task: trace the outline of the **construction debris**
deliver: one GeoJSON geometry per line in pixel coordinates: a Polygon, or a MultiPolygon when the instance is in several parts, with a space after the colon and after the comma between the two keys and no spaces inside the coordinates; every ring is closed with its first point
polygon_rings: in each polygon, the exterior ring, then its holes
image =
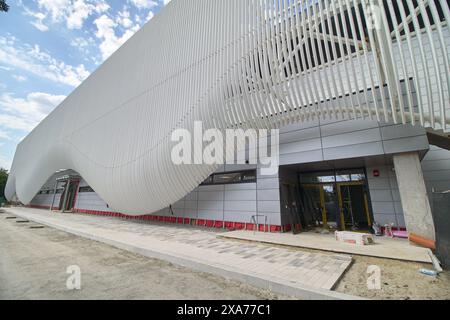
{"type": "Polygon", "coordinates": [[[436,277],[438,276],[438,272],[437,272],[433,270],[427,269],[420,269],[419,272],[425,275],[430,276],[436,277]]]}
{"type": "Polygon", "coordinates": [[[431,250],[428,250],[428,253],[432,261],[434,268],[438,274],[443,272],[443,270],[441,266],[441,263],[431,250]]]}
{"type": "Polygon", "coordinates": [[[365,246],[366,245],[370,245],[375,243],[373,236],[374,235],[363,233],[347,232],[343,232],[337,231],[335,233],[336,240],[340,242],[344,242],[346,243],[365,246]]]}

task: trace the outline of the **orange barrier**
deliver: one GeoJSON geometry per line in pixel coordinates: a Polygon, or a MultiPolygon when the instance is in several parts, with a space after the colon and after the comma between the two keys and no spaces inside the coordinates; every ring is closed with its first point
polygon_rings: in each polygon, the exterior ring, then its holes
{"type": "Polygon", "coordinates": [[[425,238],[415,234],[411,233],[409,237],[409,240],[414,243],[424,247],[432,250],[436,250],[436,242],[432,240],[425,238]]]}

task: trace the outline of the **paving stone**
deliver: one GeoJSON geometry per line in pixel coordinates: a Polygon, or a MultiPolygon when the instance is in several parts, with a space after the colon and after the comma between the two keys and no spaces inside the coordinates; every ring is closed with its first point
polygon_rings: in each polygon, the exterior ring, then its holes
{"type": "Polygon", "coordinates": [[[351,256],[305,252],[300,249],[282,248],[259,243],[238,243],[232,240],[217,237],[219,233],[210,229],[201,230],[188,226],[164,225],[148,223],[137,223],[133,221],[125,221],[112,218],[70,214],[56,214],[41,210],[34,210],[30,211],[24,211],[29,219],[35,214],[42,221],[47,221],[67,229],[79,230],[84,233],[105,237],[109,235],[113,235],[114,240],[137,245],[142,248],[165,254],[177,255],[214,266],[219,265],[226,269],[238,269],[249,274],[257,274],[267,278],[276,278],[291,283],[303,284],[316,288],[331,289],[349,266],[352,260],[351,256]]]}

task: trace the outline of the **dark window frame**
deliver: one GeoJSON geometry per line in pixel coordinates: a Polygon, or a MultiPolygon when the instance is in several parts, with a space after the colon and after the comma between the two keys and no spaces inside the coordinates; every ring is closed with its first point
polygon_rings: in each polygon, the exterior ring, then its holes
{"type": "Polygon", "coordinates": [[[80,186],[78,192],[81,193],[95,193],[95,192],[92,187],[88,186],[82,186],[81,188],[80,186]]]}
{"type": "Polygon", "coordinates": [[[257,183],[257,171],[258,170],[255,169],[251,170],[247,170],[235,171],[225,172],[215,173],[208,177],[201,185],[201,186],[222,185],[244,184],[257,183]],[[238,181],[222,182],[224,181],[216,182],[214,177],[218,176],[231,175],[237,175],[235,174],[240,174],[240,180],[238,181]],[[244,176],[246,176],[247,175],[254,175],[254,179],[248,180],[243,180],[244,176]]]}

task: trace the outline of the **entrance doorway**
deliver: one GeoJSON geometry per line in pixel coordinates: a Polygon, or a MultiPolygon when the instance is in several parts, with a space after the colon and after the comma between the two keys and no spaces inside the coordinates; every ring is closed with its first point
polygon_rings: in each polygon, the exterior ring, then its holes
{"type": "Polygon", "coordinates": [[[369,203],[369,193],[364,169],[355,169],[353,170],[337,170],[325,172],[305,173],[299,173],[299,183],[301,191],[302,207],[302,212],[307,228],[315,228],[319,227],[324,229],[333,230],[369,231],[372,224],[372,220],[369,203]]]}
{"type": "Polygon", "coordinates": [[[281,182],[282,211],[289,214],[291,227],[294,231],[320,229],[327,230],[370,231],[373,219],[370,204],[370,196],[366,176],[364,169],[349,169],[345,170],[334,170],[319,172],[293,172],[288,175],[284,172],[286,178],[281,182]],[[297,183],[292,183],[292,175],[297,175],[297,183]]]}
{"type": "Polygon", "coordinates": [[[325,229],[337,229],[339,224],[339,219],[340,215],[337,204],[338,201],[336,188],[334,184],[301,184],[301,191],[302,211],[304,226],[308,229],[316,227],[321,227],[325,229]]]}
{"type": "Polygon", "coordinates": [[[76,197],[78,189],[79,184],[79,180],[67,180],[66,182],[65,180],[64,190],[60,198],[60,200],[58,210],[64,212],[73,210],[75,206],[76,197]]]}
{"type": "Polygon", "coordinates": [[[282,197],[281,202],[282,200],[282,209],[287,215],[289,219],[289,223],[294,234],[301,233],[302,229],[303,222],[301,221],[301,217],[298,205],[299,203],[299,196],[298,198],[299,193],[298,188],[296,184],[282,183],[281,188],[282,188],[281,193],[282,197]]]}
{"type": "Polygon", "coordinates": [[[372,221],[369,208],[367,189],[363,182],[350,182],[346,183],[337,183],[341,225],[341,230],[364,231],[368,231],[371,229],[372,221]]]}

